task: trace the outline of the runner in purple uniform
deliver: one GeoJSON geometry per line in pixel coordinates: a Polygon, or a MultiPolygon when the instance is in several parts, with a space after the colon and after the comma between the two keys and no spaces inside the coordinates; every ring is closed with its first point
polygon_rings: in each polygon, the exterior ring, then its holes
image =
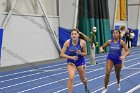
{"type": "Polygon", "coordinates": [[[105,51],[103,49],[107,47],[108,46],[110,46],[110,50],[108,56],[107,55],[106,66],[106,73],[104,81],[104,87],[105,87],[103,91],[102,92],[102,93],[106,93],[107,92],[107,88],[110,77],[110,73],[112,69],[113,65],[114,65],[116,75],[117,81],[118,92],[119,90],[120,92],[120,73],[122,66],[122,59],[123,61],[126,57],[127,56],[128,56],[130,52],[126,44],[123,40],[120,39],[120,31],[116,29],[113,31],[113,39],[111,40],[109,40],[104,44],[100,47],[100,51],[101,53],[105,51]],[[124,48],[126,52],[126,53],[122,55],[121,53],[122,49],[123,48],[124,48]]]}
{"type": "Polygon", "coordinates": [[[64,44],[62,49],[61,52],[60,56],[64,58],[67,58],[67,64],[68,62],[67,66],[69,79],[68,80],[68,93],[73,93],[72,91],[74,78],[76,71],[77,70],[79,74],[80,78],[83,83],[85,87],[85,92],[88,93],[89,93],[89,91],[87,87],[86,71],[85,58],[83,57],[87,55],[87,49],[85,40],[82,40],[85,38],[81,35],[83,34],[79,34],[79,30],[75,29],[72,29],[71,34],[71,38],[67,40],[64,44]],[[68,54],[65,54],[66,51],[68,51],[68,54]]]}

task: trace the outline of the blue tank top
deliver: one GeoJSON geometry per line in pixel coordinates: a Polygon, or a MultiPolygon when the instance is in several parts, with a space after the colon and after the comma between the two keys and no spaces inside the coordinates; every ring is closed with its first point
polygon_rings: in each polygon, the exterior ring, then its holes
{"type": "MultiPolygon", "coordinates": [[[[78,62],[79,61],[83,62],[81,61],[84,61],[84,57],[80,55],[79,55],[75,52],[78,50],[83,51],[80,45],[80,39],[78,39],[78,41],[77,45],[74,46],[72,43],[72,39],[70,39],[70,43],[67,51],[68,51],[68,55],[71,56],[78,56],[78,60],[76,60],[78,62]]],[[[75,62],[75,60],[70,59],[68,59],[67,62],[75,62]]]]}
{"type": "Polygon", "coordinates": [[[108,57],[115,58],[120,58],[122,49],[122,47],[120,43],[120,38],[119,41],[116,43],[114,43],[114,39],[113,38],[110,44],[110,50],[108,56],[108,57]]]}

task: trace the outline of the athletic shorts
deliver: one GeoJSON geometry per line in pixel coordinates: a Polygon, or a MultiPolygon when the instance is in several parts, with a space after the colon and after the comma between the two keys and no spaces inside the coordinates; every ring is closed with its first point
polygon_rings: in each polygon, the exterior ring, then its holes
{"type": "Polygon", "coordinates": [[[122,60],[118,59],[120,58],[114,58],[108,57],[106,58],[112,61],[114,65],[118,64],[122,64],[122,60]]]}
{"type": "Polygon", "coordinates": [[[75,60],[77,61],[71,60],[70,59],[66,61],[68,62],[66,63],[73,63],[76,67],[80,66],[85,65],[85,60],[75,60]]]}

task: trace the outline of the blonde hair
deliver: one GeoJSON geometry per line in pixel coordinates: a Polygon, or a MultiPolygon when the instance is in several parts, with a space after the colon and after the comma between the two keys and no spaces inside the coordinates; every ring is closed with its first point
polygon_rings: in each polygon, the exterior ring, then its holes
{"type": "Polygon", "coordinates": [[[125,29],[125,26],[121,26],[120,29],[121,30],[125,29]]]}

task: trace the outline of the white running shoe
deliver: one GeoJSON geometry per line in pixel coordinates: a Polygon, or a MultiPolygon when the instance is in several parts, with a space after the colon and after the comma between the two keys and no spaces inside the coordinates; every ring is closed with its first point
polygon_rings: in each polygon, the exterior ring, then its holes
{"type": "Polygon", "coordinates": [[[120,92],[121,88],[120,84],[117,84],[118,88],[118,92],[119,90],[120,92]]]}
{"type": "Polygon", "coordinates": [[[104,88],[102,92],[100,93],[106,93],[107,92],[107,88],[104,88]]]}

